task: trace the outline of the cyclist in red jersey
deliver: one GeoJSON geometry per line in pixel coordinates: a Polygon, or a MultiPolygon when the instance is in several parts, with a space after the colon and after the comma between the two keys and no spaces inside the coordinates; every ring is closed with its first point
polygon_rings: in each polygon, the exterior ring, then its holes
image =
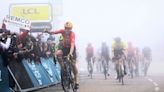
{"type": "MultiPolygon", "coordinates": [[[[75,84],[76,82],[75,87],[75,89],[78,89],[79,85],[78,80],[78,70],[76,64],[76,53],[75,38],[75,34],[72,30],[73,24],[70,22],[66,22],[64,26],[65,28],[66,29],[62,29],[54,31],[48,31],[46,30],[44,31],[52,35],[55,34],[62,34],[63,38],[63,44],[62,48],[63,47],[61,51],[57,51],[60,52],[57,54],[64,56],[68,56],[68,55],[73,57],[73,62],[72,62],[74,77],[75,75],[75,84]]],[[[62,68],[63,65],[62,59],[62,57],[59,61],[59,62],[62,68]]]]}
{"type": "MultiPolygon", "coordinates": [[[[91,43],[88,43],[87,47],[86,48],[86,55],[87,67],[88,73],[90,70],[90,66],[89,68],[90,65],[88,64],[92,64],[93,66],[94,60],[94,49],[91,43]]],[[[87,75],[90,76],[90,75],[91,74],[87,75]]]]}

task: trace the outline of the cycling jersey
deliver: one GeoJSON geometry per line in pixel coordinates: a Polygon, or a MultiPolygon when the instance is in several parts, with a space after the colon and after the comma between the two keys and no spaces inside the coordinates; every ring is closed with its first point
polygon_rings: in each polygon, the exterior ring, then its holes
{"type": "Polygon", "coordinates": [[[29,31],[29,30],[20,29],[20,30],[24,30],[25,31],[21,34],[19,36],[16,42],[18,43],[16,43],[17,45],[28,35],[29,31]]]}
{"type": "Polygon", "coordinates": [[[64,40],[63,45],[65,47],[72,47],[70,46],[75,44],[75,36],[74,32],[70,31],[66,31],[63,29],[53,32],[49,32],[52,34],[57,34],[61,33],[63,37],[63,42],[64,40]]]}
{"type": "Polygon", "coordinates": [[[144,49],[143,47],[142,54],[143,52],[143,57],[147,58],[151,58],[151,49],[149,47],[145,47],[144,49]]]}
{"type": "Polygon", "coordinates": [[[62,30],[54,31],[50,32],[50,34],[62,34],[63,38],[63,42],[62,43],[63,45],[62,46],[63,56],[67,56],[69,54],[71,47],[74,47],[74,50],[72,54],[73,54],[73,59],[76,60],[76,53],[75,40],[75,36],[74,32],[70,31],[65,31],[64,29],[60,29],[62,30]]]}
{"type": "Polygon", "coordinates": [[[108,62],[110,58],[109,55],[109,50],[108,46],[103,45],[101,49],[101,56],[105,58],[108,62]]]}
{"type": "Polygon", "coordinates": [[[127,56],[129,57],[133,57],[135,54],[135,49],[131,46],[132,47],[128,47],[127,50],[127,56]]]}
{"type": "Polygon", "coordinates": [[[112,49],[114,53],[114,56],[121,55],[123,54],[123,49],[124,51],[125,47],[124,41],[123,43],[122,41],[118,43],[114,42],[112,44],[112,49]]]}
{"type": "Polygon", "coordinates": [[[92,46],[88,46],[86,49],[87,58],[88,57],[93,57],[94,53],[94,50],[92,46]]]}

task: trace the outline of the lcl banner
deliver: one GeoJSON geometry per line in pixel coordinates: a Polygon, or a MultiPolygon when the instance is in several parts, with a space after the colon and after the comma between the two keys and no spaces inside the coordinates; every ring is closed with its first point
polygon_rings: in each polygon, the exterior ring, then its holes
{"type": "Polygon", "coordinates": [[[52,8],[50,4],[46,4],[47,3],[43,4],[14,4],[10,5],[10,15],[15,16],[22,18],[24,18],[28,19],[32,22],[51,22],[52,20],[52,8]]]}
{"type": "Polygon", "coordinates": [[[52,23],[51,25],[52,19],[52,8],[51,4],[46,4],[46,3],[44,4],[11,4],[10,9],[10,15],[13,16],[17,16],[17,17],[29,19],[31,22],[31,31],[29,32],[43,32],[43,31],[46,27],[49,30],[53,29],[52,28],[52,23]]]}

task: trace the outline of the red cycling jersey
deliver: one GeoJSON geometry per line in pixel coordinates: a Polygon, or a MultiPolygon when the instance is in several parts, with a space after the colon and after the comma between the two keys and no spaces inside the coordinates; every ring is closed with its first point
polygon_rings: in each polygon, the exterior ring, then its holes
{"type": "MultiPolygon", "coordinates": [[[[20,34],[16,42],[17,45],[27,36],[30,30],[26,30],[21,34],[20,34]]],[[[20,30],[25,30],[23,29],[22,29],[20,30]]]]}
{"type": "MultiPolygon", "coordinates": [[[[26,36],[29,32],[31,30],[26,30],[21,34],[20,34],[16,42],[17,46],[21,40],[26,37],[26,36]]],[[[2,27],[4,29],[6,29],[6,26],[3,22],[2,27]]],[[[25,29],[20,29],[23,30],[25,29]]]]}
{"type": "Polygon", "coordinates": [[[88,46],[86,49],[87,58],[88,57],[93,57],[94,53],[94,48],[92,46],[88,46]]]}
{"type": "Polygon", "coordinates": [[[64,47],[71,47],[75,45],[75,36],[74,32],[70,31],[67,35],[67,32],[63,29],[59,30],[50,32],[52,34],[60,34],[58,33],[62,34],[62,35],[64,39],[63,38],[64,42],[64,47]]]}

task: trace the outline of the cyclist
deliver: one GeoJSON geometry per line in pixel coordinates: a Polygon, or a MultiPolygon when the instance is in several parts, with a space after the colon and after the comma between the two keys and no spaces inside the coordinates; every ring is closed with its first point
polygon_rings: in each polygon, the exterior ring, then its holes
{"type": "Polygon", "coordinates": [[[109,48],[106,43],[107,42],[102,42],[101,51],[101,58],[104,58],[105,62],[106,60],[107,66],[107,71],[109,77],[108,69],[109,71],[109,63],[110,57],[109,52],[109,48]]]}
{"type": "MultiPolygon", "coordinates": [[[[90,71],[89,66],[89,64],[91,64],[95,62],[91,62],[91,58],[93,61],[94,57],[94,49],[91,43],[88,43],[87,47],[86,48],[86,57],[87,65],[88,73],[90,71]]],[[[87,75],[90,76],[90,75],[91,74],[87,75]]],[[[93,68],[93,67],[92,66],[92,68],[93,68]]]]}
{"type": "MultiPolygon", "coordinates": [[[[61,52],[63,57],[64,56],[71,56],[73,57],[72,68],[73,66],[73,71],[75,78],[75,89],[78,89],[79,87],[78,78],[77,80],[78,76],[78,71],[76,65],[76,54],[75,39],[75,34],[72,30],[73,24],[70,22],[66,22],[64,26],[64,29],[59,30],[55,31],[48,31],[47,29],[44,31],[52,35],[53,34],[62,34],[63,38],[63,46],[62,51],[58,51],[59,53],[61,52]]],[[[59,62],[63,62],[62,57],[59,61],[59,62]]],[[[61,67],[63,66],[63,63],[60,63],[61,67]]]]}
{"type": "Polygon", "coordinates": [[[152,60],[152,53],[150,47],[146,46],[148,47],[144,47],[142,51],[143,61],[143,66],[146,70],[145,73],[145,77],[147,75],[147,71],[152,60]]]}
{"type": "Polygon", "coordinates": [[[132,74],[132,78],[133,76],[133,68],[135,67],[133,67],[135,63],[135,48],[133,46],[132,42],[128,42],[127,51],[127,60],[128,64],[129,74],[132,74]]]}
{"type": "Polygon", "coordinates": [[[63,41],[64,43],[63,38],[63,36],[61,34],[59,37],[59,42],[57,46],[58,50],[62,50],[63,46],[63,41]]]}
{"type": "MultiPolygon", "coordinates": [[[[63,36],[61,34],[59,37],[59,43],[56,45],[55,50],[56,51],[55,56],[56,56],[58,61],[60,61],[60,57],[62,56],[63,42],[63,36]]],[[[60,66],[62,62],[59,62],[60,66]]]]}
{"type": "MultiPolygon", "coordinates": [[[[126,55],[125,55],[125,45],[124,42],[121,39],[120,37],[117,37],[114,39],[114,42],[112,43],[113,58],[112,59],[114,63],[116,60],[118,60],[118,59],[123,59],[124,62],[123,62],[123,66],[124,66],[124,74],[126,75],[126,65],[125,64],[126,55]]],[[[118,72],[117,69],[116,69],[116,72],[117,72],[117,79],[118,79],[118,72]]],[[[117,62],[115,63],[116,66],[117,62]]],[[[115,68],[116,68],[116,67],[115,68]]]]}
{"type": "Polygon", "coordinates": [[[95,56],[96,66],[97,72],[101,72],[102,68],[101,55],[101,49],[97,49],[96,55],[95,56]]]}
{"type": "Polygon", "coordinates": [[[135,71],[137,76],[139,76],[139,63],[141,60],[140,51],[138,47],[136,47],[135,50],[135,62],[136,70],[135,71]]]}
{"type": "Polygon", "coordinates": [[[142,51],[143,57],[143,58],[148,60],[151,61],[152,59],[152,55],[150,47],[144,47],[142,51]]]}

